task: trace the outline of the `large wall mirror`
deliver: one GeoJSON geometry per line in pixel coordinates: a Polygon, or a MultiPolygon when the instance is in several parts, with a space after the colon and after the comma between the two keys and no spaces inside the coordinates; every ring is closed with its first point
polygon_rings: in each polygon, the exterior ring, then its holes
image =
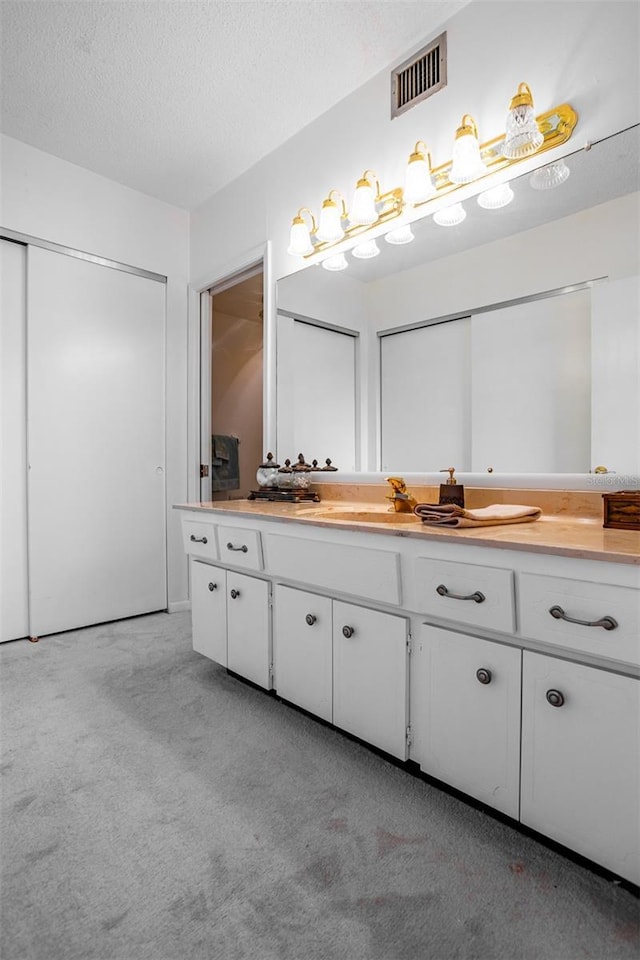
{"type": "Polygon", "coordinates": [[[285,346],[278,354],[278,393],[286,391],[286,402],[278,405],[278,436],[293,437],[289,411],[298,409],[292,387],[303,392],[308,414],[295,424],[295,443],[312,450],[315,436],[333,437],[349,470],[431,473],[455,463],[459,472],[509,474],[587,473],[601,465],[621,475],[640,474],[639,128],[635,126],[564,158],[570,175],[554,189],[533,189],[529,173],[512,182],[514,201],[499,210],[481,209],[475,198],[465,201],[466,219],[456,227],[439,227],[429,216],[412,224],[414,242],[396,246],[379,239],[380,255],[366,261],[347,256],[349,269],[335,274],[313,265],[278,281],[278,331],[285,346]],[[289,333],[292,321],[316,326],[318,335],[307,377],[296,379],[289,333]],[[344,332],[346,351],[339,374],[333,352],[320,349],[324,333],[344,332]]]}

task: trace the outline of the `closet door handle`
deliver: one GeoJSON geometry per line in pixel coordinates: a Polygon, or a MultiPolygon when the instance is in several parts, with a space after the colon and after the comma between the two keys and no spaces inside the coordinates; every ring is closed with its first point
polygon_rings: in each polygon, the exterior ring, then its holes
{"type": "Polygon", "coordinates": [[[208,541],[206,537],[197,537],[193,534],[191,534],[190,537],[190,541],[193,542],[201,542],[199,543],[207,544],[208,541]]]}
{"type": "Polygon", "coordinates": [[[244,544],[238,547],[233,545],[230,541],[226,544],[227,550],[233,551],[242,552],[246,554],[248,551],[248,547],[244,544]]]}
{"type": "Polygon", "coordinates": [[[234,599],[238,598],[240,595],[240,591],[234,588],[235,589],[231,589],[230,594],[231,598],[234,599]]]}
{"type": "Polygon", "coordinates": [[[458,600],[471,600],[479,604],[485,601],[486,597],[482,592],[478,591],[468,595],[460,595],[451,593],[445,585],[441,584],[436,587],[436,592],[441,596],[458,600]]]}
{"type": "Polygon", "coordinates": [[[617,621],[612,616],[606,616],[594,621],[589,621],[573,618],[569,616],[564,612],[563,608],[558,605],[554,605],[549,610],[550,615],[556,619],[563,620],[575,624],[591,627],[601,627],[606,630],[612,630],[618,627],[617,621]]]}

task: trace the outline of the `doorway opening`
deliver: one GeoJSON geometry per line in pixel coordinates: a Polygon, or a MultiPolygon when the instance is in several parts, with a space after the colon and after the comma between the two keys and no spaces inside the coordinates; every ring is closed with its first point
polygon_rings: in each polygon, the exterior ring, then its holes
{"type": "Polygon", "coordinates": [[[264,322],[263,267],[261,263],[209,289],[209,309],[203,312],[202,353],[207,368],[203,370],[202,421],[203,465],[208,468],[208,477],[203,477],[203,499],[208,484],[211,500],[245,499],[255,484],[256,470],[263,458],[263,384],[264,322]]]}

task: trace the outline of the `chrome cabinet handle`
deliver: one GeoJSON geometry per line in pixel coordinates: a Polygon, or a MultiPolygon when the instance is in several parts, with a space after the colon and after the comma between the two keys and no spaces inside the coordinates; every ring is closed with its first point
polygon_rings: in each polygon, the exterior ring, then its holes
{"type": "Polygon", "coordinates": [[[234,599],[238,598],[240,595],[240,591],[236,589],[231,589],[230,594],[231,598],[234,599]]]}
{"type": "Polygon", "coordinates": [[[313,626],[316,622],[317,618],[314,614],[308,613],[305,618],[306,623],[310,626],[313,626]]]}
{"type": "Polygon", "coordinates": [[[208,590],[212,592],[217,589],[217,583],[212,582],[208,582],[208,590]]]}
{"type": "Polygon", "coordinates": [[[206,537],[197,537],[193,534],[190,535],[190,540],[193,542],[199,542],[205,544],[207,544],[208,541],[206,537]]]}
{"type": "Polygon", "coordinates": [[[355,634],[354,628],[348,625],[344,625],[342,629],[342,633],[345,638],[350,638],[355,634]]]}
{"type": "Polygon", "coordinates": [[[234,546],[230,541],[226,545],[228,550],[242,552],[246,554],[248,551],[248,547],[244,544],[238,547],[234,546]]]}
{"type": "Polygon", "coordinates": [[[484,668],[479,668],[476,672],[476,677],[478,681],[482,684],[487,685],[491,683],[492,677],[492,673],[490,669],[484,668]]]}
{"type": "Polygon", "coordinates": [[[565,701],[564,696],[559,690],[553,689],[549,689],[546,693],[546,699],[549,704],[554,707],[558,708],[562,706],[565,701]]]}
{"type": "Polygon", "coordinates": [[[468,595],[460,595],[449,592],[448,588],[445,585],[441,584],[437,586],[436,591],[440,596],[458,600],[471,600],[479,604],[485,601],[486,597],[482,592],[478,591],[468,595]]]}
{"type": "Polygon", "coordinates": [[[606,630],[612,630],[618,627],[617,621],[612,616],[606,616],[594,621],[587,621],[573,618],[569,616],[564,612],[563,608],[558,605],[554,605],[549,610],[549,614],[555,619],[562,620],[579,625],[591,627],[601,627],[606,630]]]}

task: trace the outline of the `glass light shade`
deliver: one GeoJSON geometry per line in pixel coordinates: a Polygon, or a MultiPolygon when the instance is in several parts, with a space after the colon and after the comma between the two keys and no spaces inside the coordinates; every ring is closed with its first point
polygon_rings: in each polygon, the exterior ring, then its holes
{"type": "Polygon", "coordinates": [[[433,219],[438,225],[445,226],[455,226],[462,222],[466,216],[466,212],[461,203],[457,203],[449,207],[441,210],[433,214],[433,219]]]}
{"type": "Polygon", "coordinates": [[[331,243],[341,240],[344,236],[344,230],[341,223],[340,211],[336,203],[329,198],[324,201],[319,218],[318,230],[316,234],[317,239],[323,242],[331,243]]]}
{"type": "Polygon", "coordinates": [[[505,183],[492,188],[478,195],[477,200],[479,206],[485,209],[499,209],[509,204],[514,198],[514,194],[509,184],[505,183]]]}
{"type": "Polygon", "coordinates": [[[374,239],[363,242],[354,247],[352,251],[353,256],[359,259],[369,259],[379,255],[380,251],[374,239]]]}
{"type": "Polygon", "coordinates": [[[348,263],[343,253],[338,253],[322,261],[322,267],[327,270],[332,271],[340,271],[348,268],[348,263]]]}
{"type": "Polygon", "coordinates": [[[431,173],[428,162],[423,154],[415,151],[410,157],[406,172],[404,194],[404,199],[407,203],[416,204],[424,202],[436,192],[431,177],[431,173]]]}
{"type": "Polygon", "coordinates": [[[405,225],[397,228],[391,231],[385,235],[385,240],[389,243],[395,245],[400,245],[409,243],[414,240],[414,235],[409,225],[405,225]]]}
{"type": "Polygon", "coordinates": [[[355,225],[369,225],[375,223],[378,218],[376,207],[376,196],[374,188],[369,181],[364,178],[358,181],[349,215],[350,222],[355,225]]]}
{"type": "Polygon", "coordinates": [[[451,169],[448,175],[450,182],[458,184],[469,183],[487,172],[486,166],[481,157],[480,148],[475,122],[469,115],[465,115],[456,133],[456,138],[454,143],[451,169]]]}
{"type": "Polygon", "coordinates": [[[530,184],[533,189],[540,190],[552,189],[563,183],[570,176],[570,169],[565,163],[563,159],[556,162],[537,169],[533,171],[530,177],[530,184]]]}
{"type": "Polygon", "coordinates": [[[518,88],[518,92],[511,100],[506,122],[506,131],[505,138],[501,152],[504,157],[510,159],[519,159],[535,153],[543,143],[544,137],[539,128],[533,111],[533,98],[527,83],[521,83],[518,88]]]}
{"type": "Polygon", "coordinates": [[[295,256],[304,256],[313,252],[313,246],[310,239],[309,227],[301,217],[295,217],[292,223],[288,250],[288,254],[295,256]]]}

